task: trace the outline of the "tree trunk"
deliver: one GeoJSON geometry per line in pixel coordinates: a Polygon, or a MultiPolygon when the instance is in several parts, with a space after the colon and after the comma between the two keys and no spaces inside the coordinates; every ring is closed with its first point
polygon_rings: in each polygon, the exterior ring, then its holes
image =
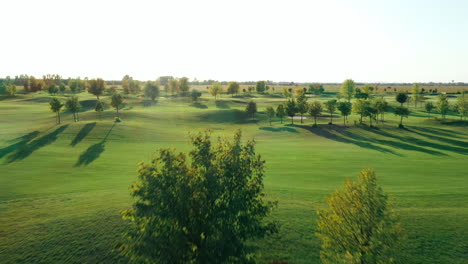
{"type": "Polygon", "coordinates": [[[344,126],[346,126],[346,118],[347,117],[343,116],[344,122],[344,126]]]}
{"type": "Polygon", "coordinates": [[[303,116],[301,112],[301,123],[303,123],[303,116]]]}
{"type": "Polygon", "coordinates": [[[330,124],[333,124],[332,119],[332,112],[330,112],[330,124]]]}
{"type": "Polygon", "coordinates": [[[316,128],[317,124],[317,118],[315,115],[314,120],[314,125],[316,128]]]}
{"type": "Polygon", "coordinates": [[[57,112],[58,122],[59,125],[61,123],[60,114],[61,113],[57,112]]]}
{"type": "Polygon", "coordinates": [[[401,117],[400,124],[402,127],[403,114],[401,117]]]}
{"type": "Polygon", "coordinates": [[[294,116],[292,116],[291,119],[292,123],[290,124],[294,124],[294,116]]]}

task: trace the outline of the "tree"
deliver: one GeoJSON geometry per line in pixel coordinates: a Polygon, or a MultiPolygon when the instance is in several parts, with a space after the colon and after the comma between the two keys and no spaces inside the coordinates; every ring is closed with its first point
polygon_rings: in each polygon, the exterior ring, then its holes
{"type": "Polygon", "coordinates": [[[48,89],[47,89],[49,94],[53,95],[57,94],[59,90],[55,84],[51,84],[53,85],[50,85],[48,89]]]}
{"type": "Polygon", "coordinates": [[[369,117],[369,126],[372,127],[372,120],[375,119],[376,121],[378,113],[378,112],[377,108],[375,108],[373,103],[371,102],[370,102],[365,105],[364,114],[365,117],[369,117]]]}
{"type": "Polygon", "coordinates": [[[155,101],[156,98],[159,97],[160,91],[157,82],[152,81],[148,81],[145,83],[145,87],[144,92],[146,97],[151,98],[152,101],[155,101]]]}
{"type": "Polygon", "coordinates": [[[396,96],[396,101],[400,103],[401,105],[402,107],[404,103],[408,101],[408,96],[407,94],[403,92],[399,92],[396,96]]]}
{"type": "Polygon", "coordinates": [[[351,112],[352,108],[352,104],[349,102],[339,102],[337,107],[343,117],[344,125],[346,125],[347,116],[349,116],[351,112]]]}
{"type": "Polygon", "coordinates": [[[100,119],[101,119],[101,114],[104,110],[104,105],[101,100],[98,100],[95,107],[95,110],[100,119]]]}
{"type": "Polygon", "coordinates": [[[266,82],[264,81],[257,81],[256,84],[255,90],[256,88],[257,93],[264,93],[264,92],[266,89],[266,82]]]}
{"type": "Polygon", "coordinates": [[[366,113],[367,108],[369,105],[370,104],[368,100],[366,99],[358,99],[353,103],[352,107],[352,111],[360,115],[360,124],[364,123],[362,121],[362,120],[366,113]]]}
{"type": "Polygon", "coordinates": [[[235,82],[229,82],[227,88],[227,93],[232,95],[233,97],[233,95],[238,93],[239,89],[239,83],[235,82]]]}
{"type": "Polygon", "coordinates": [[[123,102],[123,96],[120,94],[113,94],[111,98],[111,106],[115,108],[117,113],[117,117],[119,117],[119,108],[122,106],[123,102]]]}
{"type": "Polygon", "coordinates": [[[269,119],[270,127],[271,125],[272,118],[275,116],[275,111],[272,106],[268,106],[266,109],[266,113],[269,119]]]}
{"type": "Polygon", "coordinates": [[[318,116],[320,116],[323,109],[322,108],[322,104],[318,101],[313,101],[309,106],[309,113],[313,118],[314,116],[314,127],[317,127],[317,120],[318,116]]]}
{"type": "Polygon", "coordinates": [[[350,102],[351,99],[354,94],[355,87],[355,83],[352,79],[348,79],[344,81],[341,86],[340,92],[343,96],[345,98],[350,102]]]}
{"type": "Polygon", "coordinates": [[[428,114],[428,117],[430,117],[430,113],[435,107],[432,102],[427,102],[425,105],[425,110],[428,114]]]}
{"type": "Polygon", "coordinates": [[[197,101],[198,98],[201,97],[202,93],[200,91],[193,89],[191,93],[191,97],[193,101],[197,101]]]}
{"type": "Polygon", "coordinates": [[[308,87],[308,92],[313,94],[315,95],[319,95],[323,93],[324,91],[323,85],[318,83],[314,83],[316,84],[310,84],[308,87]]]}
{"type": "Polygon", "coordinates": [[[404,128],[404,127],[402,122],[404,116],[405,117],[407,118],[410,112],[409,109],[403,106],[400,106],[395,108],[395,115],[401,116],[400,117],[400,122],[399,126],[400,128],[404,128]]]}
{"type": "Polygon", "coordinates": [[[255,141],[249,141],[245,144],[241,144],[241,131],[235,133],[233,141],[222,139],[216,144],[212,143],[209,133],[199,134],[192,137],[193,150],[188,154],[175,152],[173,148],[159,150],[149,163],[140,163],[138,169],[138,182],[132,184],[130,190],[135,202],[131,209],[122,212],[123,219],[132,222],[124,244],[120,247],[123,254],[138,263],[183,264],[249,263],[253,262],[251,258],[254,248],[248,246],[247,242],[277,232],[277,224],[265,219],[275,206],[276,202],[266,202],[263,184],[265,162],[255,153],[255,141]]]}
{"type": "Polygon", "coordinates": [[[443,120],[445,117],[449,110],[449,103],[445,94],[440,94],[438,97],[437,105],[437,109],[441,115],[443,120]]]}
{"type": "Polygon", "coordinates": [[[294,124],[294,117],[298,111],[296,103],[294,99],[292,98],[288,100],[285,107],[286,113],[291,119],[292,124],[294,124]]]}
{"type": "Polygon", "coordinates": [[[55,114],[56,112],[56,123],[59,124],[61,123],[60,114],[61,108],[62,110],[63,105],[58,99],[54,97],[49,102],[50,108],[55,114]]]}
{"type": "Polygon", "coordinates": [[[59,88],[60,92],[63,93],[64,93],[66,89],[66,85],[64,83],[60,83],[59,88]]]}
{"type": "Polygon", "coordinates": [[[216,100],[218,95],[221,93],[222,89],[222,87],[220,83],[219,82],[215,82],[210,86],[209,90],[210,94],[215,97],[215,101],[216,100]]]}
{"type": "Polygon", "coordinates": [[[70,80],[69,85],[70,89],[72,92],[73,93],[79,92],[84,89],[84,85],[83,81],[82,81],[78,78],[79,79],[70,80]]]}
{"type": "Polygon", "coordinates": [[[377,110],[377,114],[381,116],[381,120],[383,123],[384,119],[384,115],[387,110],[388,112],[388,104],[385,100],[384,98],[378,98],[373,101],[373,107],[377,110]]]}
{"type": "Polygon", "coordinates": [[[93,79],[88,82],[89,83],[88,92],[96,96],[99,101],[99,96],[102,95],[105,89],[105,83],[103,79],[99,78],[97,79],[93,79]]]}
{"type": "Polygon", "coordinates": [[[360,174],[357,181],[347,180],[343,188],[336,191],[326,199],[329,208],[318,210],[318,230],[316,234],[322,242],[320,256],[322,263],[327,264],[345,263],[358,264],[397,263],[398,255],[405,238],[403,231],[393,208],[393,200],[389,198],[377,184],[377,179],[375,173],[372,169],[363,169],[360,174]]]}
{"type": "Polygon", "coordinates": [[[336,109],[337,104],[337,100],[335,99],[331,99],[324,103],[326,108],[330,114],[330,124],[334,124],[332,122],[333,114],[336,109]]]}
{"type": "Polygon", "coordinates": [[[283,123],[283,119],[286,115],[286,112],[283,104],[282,104],[278,105],[278,106],[276,110],[276,116],[280,118],[281,124],[283,123]]]}
{"type": "Polygon", "coordinates": [[[183,77],[179,79],[179,82],[180,92],[185,95],[188,95],[188,93],[190,89],[189,83],[189,79],[185,77],[183,77]]]}
{"type": "Polygon", "coordinates": [[[80,104],[77,96],[72,96],[65,102],[65,106],[67,110],[73,113],[74,122],[80,121],[79,120],[78,112],[81,108],[81,104],[80,104]]]}
{"type": "Polygon", "coordinates": [[[180,92],[180,84],[179,80],[175,79],[170,79],[168,85],[169,85],[169,89],[171,93],[172,94],[176,94],[180,92]]]}
{"type": "Polygon", "coordinates": [[[252,115],[251,116],[253,120],[255,114],[257,111],[257,106],[255,102],[251,101],[247,104],[247,105],[245,110],[248,115],[252,115]]]}
{"type": "MultiPolygon", "coordinates": [[[[301,92],[297,99],[297,112],[299,112],[301,116],[301,123],[303,123],[303,114],[306,113],[307,113],[308,109],[307,98],[304,92],[301,92]]],[[[302,91],[300,90],[295,90],[298,91],[302,91]]]]}
{"type": "Polygon", "coordinates": [[[412,89],[412,95],[413,101],[415,105],[415,109],[417,107],[417,103],[419,102],[421,98],[420,93],[420,85],[418,83],[414,83],[412,89]]]}
{"type": "Polygon", "coordinates": [[[457,104],[456,102],[457,108],[457,110],[460,115],[461,120],[462,119],[466,118],[467,115],[468,117],[468,97],[464,95],[466,94],[464,93],[462,93],[457,99],[457,104]]]}
{"type": "Polygon", "coordinates": [[[10,84],[8,85],[7,86],[7,91],[10,96],[16,96],[16,85],[14,84],[10,84]]]}

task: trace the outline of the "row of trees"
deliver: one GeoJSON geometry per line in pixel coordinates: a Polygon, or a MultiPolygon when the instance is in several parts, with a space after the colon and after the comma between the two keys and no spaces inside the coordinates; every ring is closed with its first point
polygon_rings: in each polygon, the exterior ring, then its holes
{"type": "MultiPolygon", "coordinates": [[[[249,242],[279,232],[279,224],[269,217],[277,202],[266,199],[263,182],[266,162],[256,153],[254,140],[242,145],[240,131],[237,131],[232,141],[221,138],[217,145],[212,143],[208,132],[192,136],[193,150],[187,154],[177,152],[172,148],[159,150],[149,163],[140,163],[138,170],[138,182],[131,185],[131,195],[135,200],[132,208],[122,212],[123,218],[132,224],[120,249],[123,255],[138,263],[185,264],[255,263],[254,254],[254,247],[249,246],[249,242]]],[[[343,187],[326,199],[328,206],[318,211],[317,235],[322,242],[320,254],[322,262],[327,264],[344,263],[396,263],[405,238],[403,230],[393,209],[393,203],[377,184],[377,179],[373,170],[365,169],[360,174],[357,181],[348,180],[343,187]]]]}
{"type": "MultiPolygon", "coordinates": [[[[78,114],[81,108],[81,105],[77,96],[70,96],[64,103],[60,101],[57,97],[53,97],[49,102],[49,107],[52,112],[56,113],[56,123],[59,124],[61,123],[61,119],[60,114],[64,106],[67,111],[72,112],[74,122],[79,122],[79,116],[78,114]]],[[[119,117],[119,110],[123,104],[124,100],[123,96],[120,94],[114,94],[111,98],[111,106],[116,109],[117,117],[119,117]]],[[[97,100],[95,108],[96,113],[100,114],[104,111],[105,105],[101,100],[97,100]]]]}

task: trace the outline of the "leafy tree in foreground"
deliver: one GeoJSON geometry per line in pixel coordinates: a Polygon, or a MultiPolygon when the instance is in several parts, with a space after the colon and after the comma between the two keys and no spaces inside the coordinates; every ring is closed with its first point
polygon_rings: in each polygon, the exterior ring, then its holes
{"type": "Polygon", "coordinates": [[[189,83],[189,79],[187,77],[183,77],[179,79],[179,82],[180,92],[186,96],[187,96],[190,89],[189,83]]]}
{"type": "Polygon", "coordinates": [[[430,117],[430,113],[435,107],[432,102],[427,102],[425,105],[425,110],[428,114],[430,117]]]}
{"type": "Polygon", "coordinates": [[[271,125],[272,118],[275,116],[275,111],[272,106],[268,106],[266,110],[266,113],[269,119],[270,127],[271,125]]]}
{"type": "Polygon", "coordinates": [[[264,81],[258,81],[256,82],[256,86],[255,88],[258,94],[259,93],[264,93],[266,89],[266,82],[264,81]]]}
{"type": "Polygon", "coordinates": [[[49,94],[53,95],[57,94],[59,90],[57,86],[55,84],[51,84],[48,89],[47,88],[49,94]]]}
{"type": "Polygon", "coordinates": [[[257,106],[255,102],[251,101],[247,104],[247,105],[245,110],[247,114],[251,116],[253,120],[255,114],[257,111],[257,106]]]}
{"type": "Polygon", "coordinates": [[[238,82],[229,82],[227,88],[227,93],[232,95],[233,97],[233,95],[238,93],[239,91],[239,87],[240,87],[238,82]]]}
{"type": "Polygon", "coordinates": [[[343,117],[344,125],[346,125],[347,118],[351,113],[352,108],[352,104],[349,102],[339,102],[338,105],[338,109],[343,117]]]}
{"type": "Polygon", "coordinates": [[[369,100],[365,99],[357,99],[352,105],[352,111],[360,115],[360,119],[359,123],[362,124],[363,122],[362,120],[365,115],[366,117],[366,112],[367,108],[370,104],[369,100]]]}
{"type": "Polygon", "coordinates": [[[398,220],[394,213],[393,204],[393,199],[388,199],[388,197],[378,185],[375,173],[372,169],[363,169],[357,181],[352,181],[348,179],[343,188],[336,191],[331,196],[326,198],[328,205],[327,209],[318,210],[319,219],[317,236],[322,240],[320,255],[323,264],[345,263],[354,264],[364,264],[397,263],[399,251],[402,247],[405,236],[398,220]]]}
{"type": "Polygon", "coordinates": [[[190,95],[193,101],[197,101],[198,98],[201,97],[202,93],[200,91],[193,89],[190,95]]]}
{"type": "Polygon", "coordinates": [[[97,78],[99,79],[93,79],[89,81],[89,83],[88,92],[96,96],[99,101],[99,96],[100,96],[104,93],[105,87],[105,83],[103,79],[97,78]]]}
{"type": "Polygon", "coordinates": [[[404,127],[402,121],[404,116],[405,117],[407,118],[410,112],[409,109],[403,106],[400,106],[395,108],[395,115],[401,116],[400,117],[400,122],[399,127],[402,128],[404,127]]]}
{"type": "Polygon", "coordinates": [[[292,124],[294,124],[294,117],[298,111],[296,103],[294,99],[292,98],[287,101],[285,109],[286,113],[291,119],[292,124]]]}
{"type": "Polygon", "coordinates": [[[59,124],[61,123],[60,114],[61,108],[62,110],[63,104],[55,97],[51,99],[49,103],[50,107],[51,110],[56,113],[56,123],[59,124]]]}
{"type": "Polygon", "coordinates": [[[67,110],[73,113],[74,120],[75,122],[79,121],[78,111],[80,110],[81,106],[81,104],[80,104],[77,96],[72,96],[65,102],[65,106],[67,110]]]}
{"type": "Polygon", "coordinates": [[[132,226],[126,237],[126,242],[121,247],[122,253],[138,263],[182,264],[252,263],[253,247],[248,246],[246,242],[256,238],[261,238],[270,233],[277,232],[276,223],[264,221],[275,206],[275,202],[266,202],[263,189],[264,161],[255,152],[255,142],[249,141],[245,144],[241,144],[241,131],[235,134],[233,142],[223,138],[216,145],[212,144],[209,133],[201,134],[192,137],[193,150],[189,154],[177,153],[172,148],[159,150],[150,163],[140,163],[138,170],[138,182],[131,185],[131,195],[136,199],[131,209],[122,212],[123,218],[130,221],[132,226]]]}
{"type": "Polygon", "coordinates": [[[330,114],[330,124],[334,124],[332,123],[333,119],[332,121],[333,114],[336,109],[337,104],[337,100],[335,99],[331,99],[324,103],[326,108],[330,114]]]}
{"type": "Polygon", "coordinates": [[[381,122],[385,121],[384,120],[384,115],[387,110],[388,112],[388,104],[385,100],[384,98],[378,98],[380,99],[375,99],[373,102],[373,107],[377,110],[377,114],[380,115],[381,122]]]}
{"type": "Polygon", "coordinates": [[[283,123],[283,119],[286,115],[286,112],[283,104],[282,104],[278,105],[278,106],[276,110],[276,116],[280,118],[281,124],[283,123]]]}
{"type": "Polygon", "coordinates": [[[320,116],[323,109],[322,108],[322,104],[318,101],[313,101],[309,106],[309,113],[313,118],[314,116],[314,127],[317,127],[317,120],[318,116],[320,116]]]}
{"type": "Polygon", "coordinates": [[[152,101],[155,101],[156,98],[159,97],[160,91],[159,87],[157,83],[152,81],[149,81],[145,83],[145,87],[144,90],[145,96],[151,98],[152,101]]]}
{"type": "Polygon", "coordinates": [[[448,114],[449,108],[449,103],[446,95],[444,94],[440,94],[438,97],[437,105],[437,109],[441,115],[443,119],[445,119],[447,112],[448,114]]]}
{"type": "Polygon", "coordinates": [[[117,117],[119,117],[119,110],[123,103],[123,96],[120,94],[113,94],[111,98],[111,106],[115,108],[117,113],[117,117]]]}
{"type": "Polygon", "coordinates": [[[66,85],[64,83],[60,83],[59,87],[59,91],[62,93],[64,93],[66,90],[66,85]]]}

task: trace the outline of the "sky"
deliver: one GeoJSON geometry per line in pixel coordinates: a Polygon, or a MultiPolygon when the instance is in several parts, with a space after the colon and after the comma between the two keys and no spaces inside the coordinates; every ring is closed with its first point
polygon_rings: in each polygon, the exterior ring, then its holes
{"type": "Polygon", "coordinates": [[[112,79],[117,80],[128,74],[138,80],[155,80],[158,76],[169,75],[201,80],[246,81],[264,80],[306,82],[340,82],[349,78],[362,82],[468,82],[468,0],[281,0],[237,0],[233,1],[219,0],[122,1],[86,0],[2,0],[0,19],[0,76],[26,74],[40,77],[45,74],[59,74],[63,77],[82,77],[112,79]]]}

